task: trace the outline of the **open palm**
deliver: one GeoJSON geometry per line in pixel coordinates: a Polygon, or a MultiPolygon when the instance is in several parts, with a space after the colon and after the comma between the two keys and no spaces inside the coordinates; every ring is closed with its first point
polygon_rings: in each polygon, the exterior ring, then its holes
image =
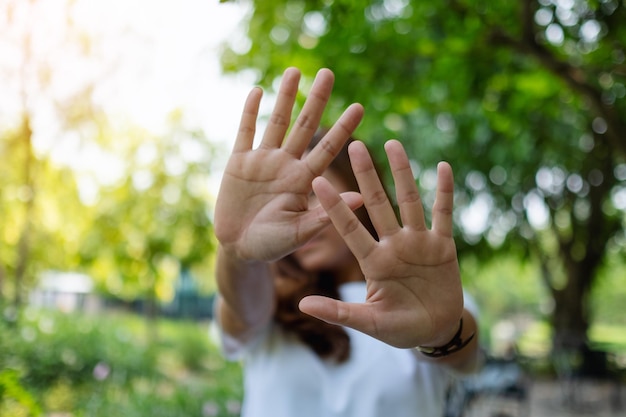
{"type": "Polygon", "coordinates": [[[379,237],[378,241],[366,230],[328,181],[321,177],[314,180],[313,188],[333,223],[357,259],[367,282],[367,296],[363,303],[348,303],[317,296],[307,297],[300,302],[301,310],[326,321],[351,327],[397,347],[413,347],[419,345],[440,345],[446,343],[454,333],[463,309],[463,297],[455,245],[452,235],[453,183],[451,167],[443,162],[438,167],[437,196],[433,212],[431,229],[426,228],[422,202],[410,168],[408,157],[398,141],[390,141],[385,145],[393,175],[400,214],[400,223],[384,191],[365,146],[357,141],[349,149],[353,169],[359,183],[364,202],[379,237]]]}
{"type": "MultiPolygon", "coordinates": [[[[266,130],[258,148],[253,149],[255,130],[262,93],[260,89],[252,90],[245,105],[237,138],[223,177],[215,211],[215,233],[223,248],[231,251],[240,259],[270,261],[283,257],[303,244],[330,221],[321,206],[309,209],[308,204],[312,180],[323,172],[340,150],[362,118],[363,108],[357,104],[348,107],[329,132],[313,150],[304,155],[310,141],[318,127],[322,113],[331,93],[334,77],[331,71],[324,69],[319,71],[307,100],[289,135],[287,133],[300,77],[299,71],[293,67],[285,71],[276,103],[266,130]]],[[[360,205],[360,196],[353,193],[345,196],[348,206],[360,205]]]]}

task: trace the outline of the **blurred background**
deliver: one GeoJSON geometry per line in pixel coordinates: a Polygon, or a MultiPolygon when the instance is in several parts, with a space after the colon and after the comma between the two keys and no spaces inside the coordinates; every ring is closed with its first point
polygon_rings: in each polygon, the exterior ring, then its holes
{"type": "Polygon", "coordinates": [[[455,231],[465,289],[475,297],[481,309],[481,341],[487,351],[489,373],[462,385],[461,404],[450,415],[494,415],[517,415],[518,410],[485,409],[485,397],[515,401],[530,415],[540,415],[531,403],[538,395],[553,415],[623,415],[626,404],[626,3],[616,0],[437,1],[383,0],[168,1],[128,0],[0,0],[0,416],[238,416],[242,391],[239,365],[223,361],[210,334],[214,286],[213,265],[216,243],[212,229],[213,203],[246,95],[254,84],[266,89],[259,130],[273,105],[273,92],[285,67],[296,66],[304,72],[299,107],[319,67],[329,67],[336,73],[335,91],[323,119],[330,125],[350,102],[362,102],[367,114],[356,134],[383,163],[382,143],[391,137],[402,140],[411,156],[415,177],[427,205],[433,204],[436,162],[447,159],[453,166],[456,184],[455,231]]]}

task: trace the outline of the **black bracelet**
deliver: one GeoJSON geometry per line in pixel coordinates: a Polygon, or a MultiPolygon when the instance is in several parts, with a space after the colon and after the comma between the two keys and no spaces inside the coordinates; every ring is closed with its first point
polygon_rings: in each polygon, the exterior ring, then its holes
{"type": "Polygon", "coordinates": [[[446,344],[442,346],[438,347],[431,347],[417,346],[416,349],[421,353],[426,356],[434,358],[438,358],[447,356],[454,353],[458,352],[470,343],[474,337],[475,333],[472,333],[467,340],[463,341],[461,338],[463,327],[463,319],[461,318],[458,330],[451,340],[446,344]]]}

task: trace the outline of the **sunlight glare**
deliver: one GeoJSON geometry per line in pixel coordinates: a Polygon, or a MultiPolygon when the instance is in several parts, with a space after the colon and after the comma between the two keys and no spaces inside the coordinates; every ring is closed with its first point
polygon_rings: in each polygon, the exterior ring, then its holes
{"type": "MultiPolygon", "coordinates": [[[[89,100],[114,123],[143,129],[156,135],[169,134],[171,113],[180,112],[184,129],[202,131],[213,145],[230,150],[236,132],[242,105],[253,81],[250,77],[222,75],[219,57],[221,45],[231,39],[238,39],[239,24],[247,12],[246,6],[233,2],[221,4],[216,0],[186,0],[175,2],[157,2],[145,0],[49,0],[37,2],[13,2],[15,12],[12,17],[0,16],[0,23],[7,28],[0,37],[0,66],[3,70],[0,86],[0,129],[18,126],[25,111],[30,115],[33,131],[33,145],[38,156],[50,155],[54,163],[72,168],[77,175],[81,198],[93,202],[95,193],[90,187],[115,183],[119,178],[123,163],[96,145],[87,144],[90,132],[62,125],[58,115],[66,116],[82,100],[89,100]]],[[[182,149],[185,159],[197,160],[196,147],[186,142],[182,149]]],[[[178,161],[168,161],[170,170],[179,171],[178,161]]]]}

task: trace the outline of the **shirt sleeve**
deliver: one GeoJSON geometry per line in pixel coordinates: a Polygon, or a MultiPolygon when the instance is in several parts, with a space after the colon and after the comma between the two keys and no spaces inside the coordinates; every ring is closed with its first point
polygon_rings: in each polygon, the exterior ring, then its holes
{"type": "Polygon", "coordinates": [[[210,337],[220,350],[226,359],[232,361],[237,361],[242,359],[252,346],[256,345],[263,338],[267,331],[267,330],[260,332],[257,336],[246,342],[240,340],[227,333],[222,327],[219,315],[219,293],[216,297],[216,301],[213,306],[213,319],[209,328],[210,337]]]}

